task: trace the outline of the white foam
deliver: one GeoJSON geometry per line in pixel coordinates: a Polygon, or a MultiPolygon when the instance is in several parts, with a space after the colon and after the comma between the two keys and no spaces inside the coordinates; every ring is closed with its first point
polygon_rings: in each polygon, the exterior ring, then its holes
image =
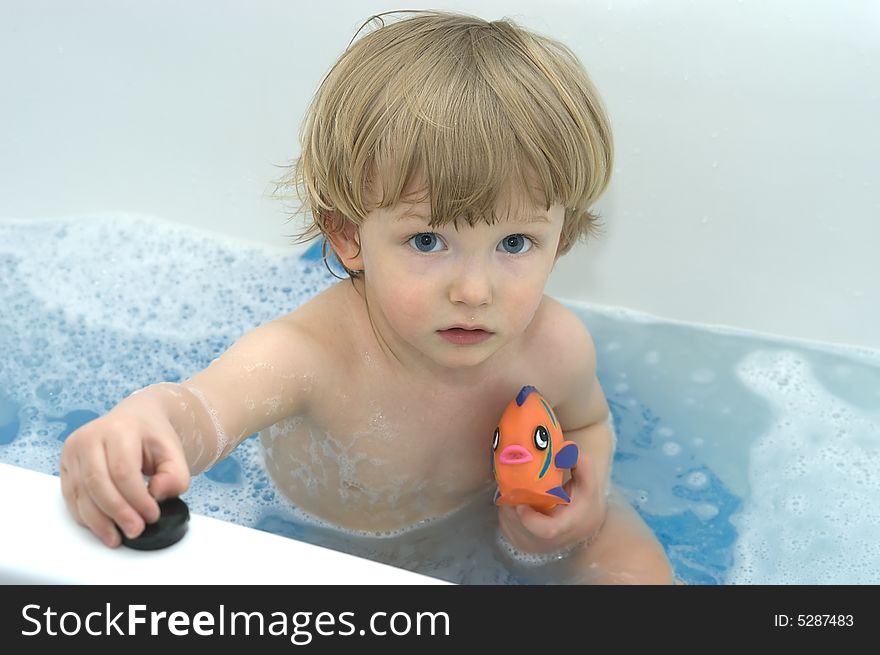
{"type": "Polygon", "coordinates": [[[185,384],[180,386],[182,386],[193,394],[201,404],[210,419],[215,430],[216,444],[215,452],[213,456],[206,466],[207,467],[213,466],[221,457],[229,441],[224,429],[220,423],[217,410],[210,404],[202,392],[191,384],[185,384]]]}
{"type": "Polygon", "coordinates": [[[668,441],[663,443],[662,448],[663,453],[669,457],[673,457],[679,455],[682,451],[681,445],[676,442],[672,441],[668,441]]]}
{"type": "Polygon", "coordinates": [[[518,549],[509,542],[502,532],[499,529],[496,533],[496,542],[499,548],[509,557],[516,562],[527,567],[541,567],[551,563],[566,559],[572,552],[586,545],[588,540],[581,541],[565,548],[546,553],[529,553],[518,549]]]}
{"type": "Polygon", "coordinates": [[[275,317],[263,312],[270,307],[276,313],[280,298],[293,298],[294,306],[327,286],[326,274],[301,265],[295,257],[270,247],[235,244],[181,225],[130,214],[107,216],[88,216],[66,219],[0,223],[0,252],[29,254],[18,262],[16,280],[49,309],[60,311],[70,321],[80,320],[87,325],[108,328],[127,334],[171,337],[183,334],[226,334],[242,325],[241,299],[247,299],[244,317],[275,317]],[[272,269],[298,271],[294,279],[268,275],[272,269]],[[264,284],[269,276],[280,287],[290,287],[287,294],[276,286],[264,284]],[[214,284],[214,277],[221,272],[227,283],[214,284]],[[238,293],[233,296],[226,291],[233,280],[238,293]],[[41,248],[33,248],[34,240],[40,240],[41,248]]]}
{"type": "Polygon", "coordinates": [[[711,503],[698,503],[693,509],[694,513],[703,521],[708,521],[716,517],[719,512],[719,508],[711,503]]]}
{"type": "Polygon", "coordinates": [[[695,471],[686,476],[686,482],[688,486],[694,489],[701,489],[707,487],[709,482],[707,475],[701,471],[695,471]]]}
{"type": "Polygon", "coordinates": [[[875,536],[880,519],[880,412],[855,408],[823,387],[814,376],[809,363],[795,352],[787,350],[763,350],[750,353],[736,369],[743,383],[766,400],[774,412],[773,425],[752,444],[749,460],[749,479],[752,492],[741,513],[733,519],[740,532],[728,581],[732,583],[793,584],[854,584],[877,579],[880,568],[880,545],[875,536]]]}

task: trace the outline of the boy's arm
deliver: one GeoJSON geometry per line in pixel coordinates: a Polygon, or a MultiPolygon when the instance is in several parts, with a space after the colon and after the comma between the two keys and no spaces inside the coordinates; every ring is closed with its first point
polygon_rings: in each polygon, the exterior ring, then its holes
{"type": "Polygon", "coordinates": [[[207,367],[180,384],[162,383],[148,387],[137,393],[153,395],[166,410],[169,421],[180,438],[191,473],[196,474],[208,468],[231,452],[245,438],[286,417],[306,412],[316,373],[316,348],[313,340],[303,331],[286,319],[279,319],[265,324],[247,333],[207,367]]]}
{"type": "MultiPolygon", "coordinates": [[[[572,429],[563,429],[564,439],[576,442],[580,451],[590,463],[591,471],[598,485],[606,495],[610,487],[611,466],[616,445],[616,437],[605,397],[598,380],[594,378],[590,399],[585,407],[586,423],[583,427],[572,429]]],[[[559,418],[561,425],[566,426],[565,419],[559,418]]],[[[579,457],[579,463],[583,463],[584,459],[579,457]]],[[[556,409],[558,418],[560,410],[556,409]]]]}
{"type": "Polygon", "coordinates": [[[109,546],[119,546],[118,526],[132,539],[143,531],[145,523],[159,519],[158,500],[185,492],[192,473],[203,471],[232,450],[243,438],[286,416],[307,412],[321,352],[313,339],[287,319],[279,319],[249,332],[207,368],[182,384],[161,383],[136,392],[116,405],[110,412],[76,429],[64,443],[60,461],[60,478],[64,500],[75,519],[88,527],[109,546]],[[144,474],[150,477],[148,488],[144,486],[144,474]]]}
{"type": "Polygon", "coordinates": [[[578,466],[587,470],[572,471],[572,478],[578,478],[579,485],[594,506],[595,512],[589,512],[590,522],[597,531],[604,519],[606,498],[610,488],[610,479],[613,457],[616,446],[616,437],[605,396],[596,374],[596,355],[592,338],[580,319],[573,317],[578,324],[571,326],[573,334],[569,341],[568,354],[575,363],[574,372],[569,388],[570,394],[553,408],[563,430],[564,439],[576,442],[580,451],[578,466]]]}
{"type": "Polygon", "coordinates": [[[605,519],[612,461],[616,441],[605,397],[596,375],[596,358],[592,339],[580,319],[565,309],[554,317],[556,347],[547,349],[557,361],[551,363],[561,387],[568,392],[554,403],[554,411],[560,423],[564,438],[578,444],[579,456],[570,478],[564,485],[571,498],[571,504],[557,506],[545,514],[524,505],[501,507],[499,517],[502,530],[513,546],[524,552],[549,552],[568,548],[589,540],[599,531],[605,519]]]}

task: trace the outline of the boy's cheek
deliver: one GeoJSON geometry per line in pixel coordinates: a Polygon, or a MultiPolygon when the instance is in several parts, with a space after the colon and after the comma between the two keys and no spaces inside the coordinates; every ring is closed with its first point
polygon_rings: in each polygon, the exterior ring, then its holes
{"type": "Polygon", "coordinates": [[[519,295],[514,294],[506,301],[507,315],[512,324],[513,328],[518,331],[522,331],[527,328],[533,319],[540,305],[543,295],[542,289],[535,292],[526,292],[525,290],[519,295]]]}
{"type": "Polygon", "coordinates": [[[403,288],[399,288],[393,293],[387,294],[383,299],[386,315],[393,319],[396,323],[407,326],[418,325],[425,322],[432,314],[426,294],[417,292],[403,288]]]}

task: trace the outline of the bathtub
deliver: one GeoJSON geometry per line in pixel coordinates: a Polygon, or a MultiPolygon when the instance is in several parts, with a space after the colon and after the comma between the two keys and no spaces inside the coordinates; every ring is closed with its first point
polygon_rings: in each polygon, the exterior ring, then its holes
{"type": "Polygon", "coordinates": [[[187,532],[177,544],[166,549],[147,552],[122,547],[112,550],[102,546],[90,533],[75,523],[64,505],[58,478],[52,475],[0,463],[0,494],[4,500],[4,522],[9,527],[0,556],[0,584],[123,584],[127,585],[180,584],[278,584],[446,584],[440,580],[384,564],[198,514],[191,515],[187,532]],[[259,558],[236,558],[228,556],[231,551],[261,553],[259,558]],[[58,557],[61,545],[65,556],[58,557]],[[27,502],[9,502],[17,498],[27,502]]]}
{"type": "MultiPolygon", "coordinates": [[[[506,16],[564,41],[581,57],[607,104],[617,141],[613,183],[597,207],[605,220],[605,234],[559,260],[547,292],[557,297],[631,309],[687,323],[729,327],[823,343],[880,349],[880,274],[875,263],[880,234],[880,123],[880,9],[869,3],[806,6],[793,0],[771,2],[548,2],[537,12],[534,3],[481,1],[430,4],[494,19],[506,16]]],[[[257,3],[92,1],[79,3],[13,0],[0,6],[0,66],[3,82],[0,218],[29,219],[120,211],[149,214],[240,240],[305,252],[305,246],[288,246],[289,226],[270,184],[297,152],[297,131],[311,94],[367,15],[397,8],[384,2],[334,2],[331,8],[274,0],[257,3]]],[[[197,515],[181,547],[150,555],[163,563],[155,569],[131,565],[145,554],[103,548],[66,515],[55,477],[0,463],[0,504],[11,523],[26,526],[0,554],[0,582],[199,582],[207,544],[219,539],[269,551],[301,564],[281,574],[258,563],[231,572],[231,580],[253,582],[438,582],[428,577],[197,515]],[[45,550],[59,539],[70,546],[75,568],[45,550]]]]}

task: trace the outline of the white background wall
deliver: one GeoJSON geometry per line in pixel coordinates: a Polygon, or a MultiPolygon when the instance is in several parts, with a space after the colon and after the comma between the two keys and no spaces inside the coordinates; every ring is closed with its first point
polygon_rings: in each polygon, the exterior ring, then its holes
{"type": "Polygon", "coordinates": [[[617,152],[614,182],[598,206],[607,223],[604,237],[579,248],[559,263],[549,290],[554,295],[634,308],[669,318],[741,327],[804,338],[880,347],[880,185],[880,3],[870,1],[716,0],[491,1],[418,3],[174,0],[1,0],[0,5],[0,217],[42,217],[112,211],[148,213],[279,246],[291,229],[278,202],[270,198],[271,182],[298,153],[297,133],[312,92],[368,15],[398,8],[456,9],[492,20],[506,16],[565,42],[580,56],[607,102],[615,131],[617,152]]]}

